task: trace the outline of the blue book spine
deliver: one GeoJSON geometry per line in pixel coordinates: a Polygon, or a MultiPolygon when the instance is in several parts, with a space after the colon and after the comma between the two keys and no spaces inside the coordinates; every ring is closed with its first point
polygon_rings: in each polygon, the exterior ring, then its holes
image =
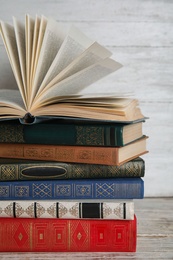
{"type": "Polygon", "coordinates": [[[108,179],[94,179],[70,180],[66,180],[28,181],[0,182],[0,200],[38,200],[53,199],[64,200],[68,199],[70,200],[75,199],[79,199],[83,200],[88,199],[139,199],[143,198],[144,194],[144,181],[140,178],[112,178],[108,179]]]}

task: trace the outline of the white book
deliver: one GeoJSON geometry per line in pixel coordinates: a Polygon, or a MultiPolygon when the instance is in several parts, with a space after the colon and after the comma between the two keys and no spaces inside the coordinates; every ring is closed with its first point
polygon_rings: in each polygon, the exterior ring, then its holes
{"type": "Polygon", "coordinates": [[[59,201],[55,200],[46,200],[32,201],[34,200],[27,201],[25,200],[11,201],[5,200],[7,201],[1,201],[0,208],[0,217],[23,218],[55,218],[66,219],[64,218],[73,219],[78,219],[82,218],[87,219],[93,218],[98,219],[113,219],[130,220],[134,219],[134,204],[133,200],[112,200],[111,202],[108,200],[84,200],[86,201],[78,200],[63,200],[59,201]]]}

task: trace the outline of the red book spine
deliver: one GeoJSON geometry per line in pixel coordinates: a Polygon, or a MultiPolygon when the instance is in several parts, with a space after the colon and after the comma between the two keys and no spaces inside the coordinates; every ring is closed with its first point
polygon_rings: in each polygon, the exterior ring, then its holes
{"type": "Polygon", "coordinates": [[[67,220],[57,219],[24,219],[0,218],[0,252],[136,252],[137,225],[135,216],[134,220],[73,220],[65,219],[67,220]]]}

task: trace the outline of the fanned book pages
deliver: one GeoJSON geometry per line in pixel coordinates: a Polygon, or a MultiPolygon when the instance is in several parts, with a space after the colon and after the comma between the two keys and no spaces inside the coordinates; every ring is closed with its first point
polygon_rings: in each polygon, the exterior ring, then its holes
{"type": "Polygon", "coordinates": [[[120,68],[121,64],[110,58],[111,52],[97,42],[90,39],[74,26],[72,26],[67,33],[62,25],[51,19],[41,16],[32,17],[26,14],[25,20],[25,24],[13,17],[13,26],[2,21],[0,23],[0,31],[8,56],[17,84],[17,89],[6,89],[6,86],[0,87],[0,120],[15,118],[20,118],[24,123],[29,122],[35,122],[35,118],[56,117],[72,117],[79,118],[124,121],[132,121],[140,119],[144,117],[139,109],[137,100],[112,94],[87,94],[84,96],[79,93],[88,86],[120,68]]]}

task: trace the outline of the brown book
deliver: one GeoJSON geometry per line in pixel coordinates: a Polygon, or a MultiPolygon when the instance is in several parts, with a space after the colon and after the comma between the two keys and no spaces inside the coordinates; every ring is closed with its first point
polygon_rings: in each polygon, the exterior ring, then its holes
{"type": "Polygon", "coordinates": [[[31,144],[23,144],[1,143],[0,146],[0,157],[5,158],[10,158],[27,159],[47,161],[69,162],[74,163],[100,164],[105,165],[120,165],[137,157],[143,154],[147,153],[146,146],[146,141],[147,137],[144,136],[136,141],[122,147],[112,147],[78,146],[70,146],[31,144]]]}

